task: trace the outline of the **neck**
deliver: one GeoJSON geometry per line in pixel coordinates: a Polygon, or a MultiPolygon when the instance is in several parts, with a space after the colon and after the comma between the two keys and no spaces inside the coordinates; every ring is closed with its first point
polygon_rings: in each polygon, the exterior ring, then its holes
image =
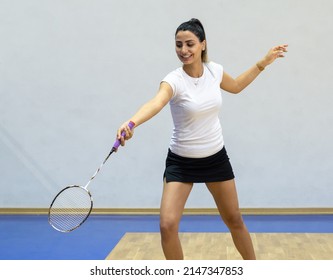
{"type": "Polygon", "coordinates": [[[183,70],[190,76],[196,78],[201,77],[203,74],[203,68],[204,70],[203,63],[201,62],[199,63],[187,65],[183,65],[183,70]]]}

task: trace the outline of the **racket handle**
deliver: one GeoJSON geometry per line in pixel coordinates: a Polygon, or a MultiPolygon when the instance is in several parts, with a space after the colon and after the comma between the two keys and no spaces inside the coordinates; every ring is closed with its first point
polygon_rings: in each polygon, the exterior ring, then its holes
{"type": "MultiPolygon", "coordinates": [[[[117,139],[114,144],[113,146],[113,150],[112,148],[113,152],[114,150],[118,149],[118,146],[119,148],[121,142],[119,141],[121,140],[117,139]]],[[[135,125],[135,123],[131,121],[128,123],[129,128],[132,130],[135,125]]],[[[121,136],[125,136],[126,132],[124,130],[121,134],[121,136]]]]}

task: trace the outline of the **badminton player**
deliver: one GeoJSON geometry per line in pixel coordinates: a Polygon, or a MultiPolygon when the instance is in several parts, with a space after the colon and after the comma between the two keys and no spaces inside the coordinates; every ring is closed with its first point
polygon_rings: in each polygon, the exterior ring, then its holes
{"type": "Polygon", "coordinates": [[[183,66],[168,74],[161,82],[157,94],[137,111],[132,117],[119,127],[117,135],[122,145],[133,136],[133,131],[128,126],[129,121],[134,121],[136,127],[147,121],[160,112],[165,105],[169,103],[174,125],[165,166],[163,191],[160,208],[160,227],[162,248],[166,259],[183,259],[183,251],[178,235],[179,224],[186,202],[194,183],[205,183],[215,202],[221,217],[229,229],[236,247],[243,259],[250,260],[255,258],[255,253],[250,235],[244,223],[240,212],[233,170],[228,157],[223,137],[219,116],[222,104],[221,89],[232,94],[238,94],[250,84],[264,69],[278,58],[282,58],[287,50],[288,45],[279,45],[271,48],[265,56],[246,71],[235,79],[225,72],[222,65],[208,60],[207,53],[207,43],[204,28],[199,19],[192,19],[178,26],[175,35],[175,51],[183,66]],[[125,131],[125,136],[121,136],[121,131],[125,131]]]}

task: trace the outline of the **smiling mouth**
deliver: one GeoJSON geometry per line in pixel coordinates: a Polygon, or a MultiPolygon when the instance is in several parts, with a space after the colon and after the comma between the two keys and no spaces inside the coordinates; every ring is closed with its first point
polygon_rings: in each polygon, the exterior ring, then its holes
{"type": "Polygon", "coordinates": [[[184,56],[180,55],[181,60],[186,61],[192,58],[192,55],[188,55],[184,56]]]}

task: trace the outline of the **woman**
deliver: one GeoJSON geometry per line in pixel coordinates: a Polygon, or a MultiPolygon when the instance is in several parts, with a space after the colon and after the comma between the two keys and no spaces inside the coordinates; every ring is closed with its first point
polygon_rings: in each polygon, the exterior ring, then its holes
{"type": "MultiPolygon", "coordinates": [[[[169,102],[174,124],[174,127],[167,158],[164,176],[164,183],[160,209],[160,227],[162,248],[166,259],[183,259],[183,253],[178,234],[179,223],[187,200],[194,183],[205,183],[215,201],[220,214],[230,231],[235,245],[244,260],[256,259],[250,235],[243,221],[239,208],[238,200],[233,171],[228,158],[224,145],[222,130],[218,116],[222,102],[221,89],[231,93],[239,93],[245,88],[270,64],[277,58],[283,57],[288,45],[281,45],[271,48],[264,58],[238,77],[234,79],[224,71],[222,65],[207,61],[207,43],[204,29],[200,21],[196,19],[192,19],[183,23],[177,28],[175,35],[176,53],[183,65],[170,73],[162,80],[157,95],[140,108],[130,120],[134,122],[136,127],[147,121],[158,113],[169,102]]],[[[129,120],[118,128],[117,136],[123,146],[132,136],[133,132],[128,126],[129,120]],[[120,135],[125,130],[125,136],[120,135]]]]}

